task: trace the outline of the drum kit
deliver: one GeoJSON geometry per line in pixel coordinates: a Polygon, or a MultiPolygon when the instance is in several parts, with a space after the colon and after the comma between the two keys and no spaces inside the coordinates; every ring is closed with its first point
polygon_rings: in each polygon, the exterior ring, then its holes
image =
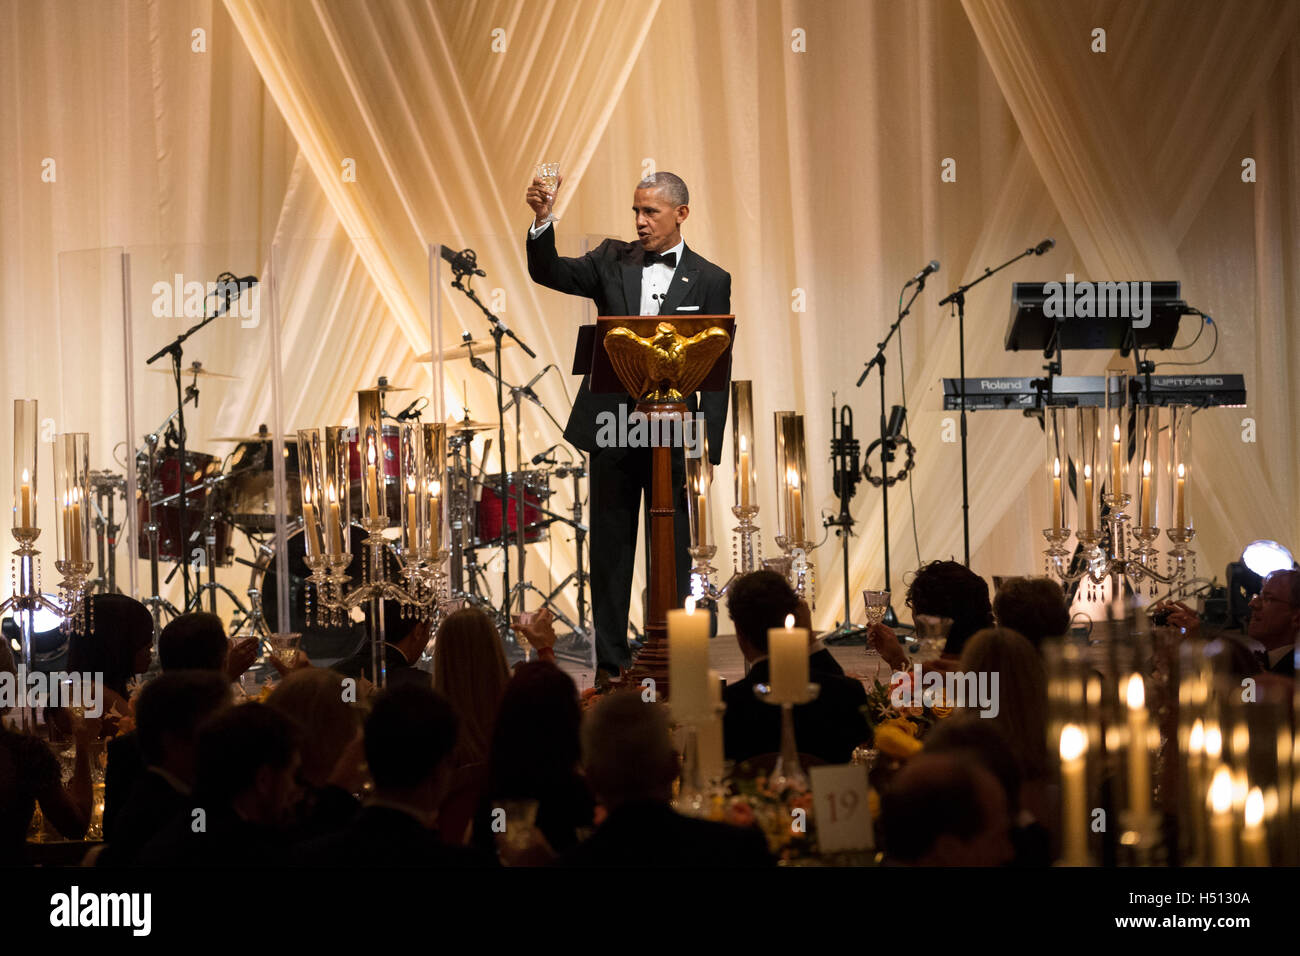
{"type": "MultiPolygon", "coordinates": [[[[141,598],[154,616],[156,632],[171,617],[203,608],[216,613],[219,592],[235,605],[231,633],[265,635],[282,630],[303,634],[302,647],[311,657],[340,657],[352,653],[365,635],[363,624],[350,622],[332,626],[310,614],[302,523],[297,435],[286,435],[278,447],[265,424],[254,434],[214,436],[210,441],[236,445],[225,457],[187,448],[181,457],[176,410],[134,451],[137,482],[135,557],[150,563],[149,596],[141,598]],[[174,605],[161,592],[179,571],[197,578],[183,609],[174,605]],[[247,565],[251,575],[244,597],[216,579],[216,568],[247,565]],[[282,629],[275,599],[280,574],[288,574],[290,619],[282,629]],[[284,500],[277,498],[273,465],[277,446],[284,458],[284,500]],[[277,511],[289,522],[281,554],[275,538],[277,511]],[[253,558],[236,557],[235,536],[246,538],[253,558]]],[[[512,639],[508,611],[523,611],[523,591],[534,590],[572,632],[570,652],[584,654],[589,646],[582,545],[585,539],[580,481],[587,473],[582,463],[563,463],[550,456],[554,448],[533,460],[540,465],[502,474],[486,472],[490,436],[476,459],[474,438],[499,427],[467,416],[449,421],[446,478],[449,534],[448,603],[478,606],[494,617],[504,637],[512,639]],[[551,526],[560,523],[573,529],[578,547],[578,568],[547,594],[523,580],[524,546],[548,541],[551,526]],[[519,578],[503,608],[494,599],[485,574],[488,562],[506,548],[516,548],[519,578]],[[572,479],[575,504],[568,515],[550,509],[552,479],[572,479]],[[557,596],[575,579],[578,585],[577,620],[571,620],[556,603],[557,596]]],[[[96,590],[117,591],[115,551],[122,525],[116,504],[127,496],[124,476],[106,471],[92,474],[100,576],[93,584],[96,590]]],[[[384,407],[387,394],[411,390],[379,378],[377,386],[362,391],[378,392],[383,425],[381,472],[390,515],[399,514],[399,423],[420,417],[421,399],[394,416],[384,407]]],[[[350,578],[360,580],[365,533],[360,525],[362,457],[354,431],[349,457],[350,499],[353,512],[350,578]]],[[[230,381],[237,377],[211,372],[194,362],[185,372],[195,378],[183,400],[197,402],[197,378],[230,381]]],[[[477,343],[468,341],[441,354],[444,360],[472,356],[477,343]]]]}

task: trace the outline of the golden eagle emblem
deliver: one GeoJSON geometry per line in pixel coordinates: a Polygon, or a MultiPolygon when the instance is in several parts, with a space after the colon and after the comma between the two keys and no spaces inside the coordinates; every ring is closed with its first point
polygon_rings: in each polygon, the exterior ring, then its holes
{"type": "Polygon", "coordinates": [[[660,322],[653,337],[643,339],[628,328],[615,328],[606,334],[604,344],[615,372],[629,394],[641,400],[660,402],[679,402],[699,388],[717,360],[730,343],[730,335],[721,328],[713,327],[688,338],[678,333],[670,323],[660,322]]]}

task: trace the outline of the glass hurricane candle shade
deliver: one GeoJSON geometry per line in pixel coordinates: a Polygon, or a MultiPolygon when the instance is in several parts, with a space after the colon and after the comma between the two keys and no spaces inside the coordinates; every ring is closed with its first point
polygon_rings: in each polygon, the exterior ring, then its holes
{"type": "Polygon", "coordinates": [[[1170,438],[1167,475],[1169,508],[1166,519],[1172,541],[1175,535],[1184,537],[1193,532],[1194,528],[1191,506],[1190,493],[1192,481],[1191,444],[1191,422],[1193,407],[1186,405],[1171,406],[1171,415],[1169,428],[1170,438]]]}
{"type": "Polygon", "coordinates": [[[775,454],[774,458],[775,482],[773,487],[777,489],[775,518],[776,542],[779,547],[786,547],[789,540],[786,523],[788,519],[785,489],[787,483],[785,441],[785,420],[794,416],[795,411],[776,411],[774,415],[774,432],[775,454]]]}
{"type": "Polygon", "coordinates": [[[303,520],[305,556],[310,561],[323,557],[325,550],[326,530],[323,523],[328,519],[322,488],[321,473],[322,450],[320,430],[316,428],[298,430],[299,467],[300,471],[300,490],[303,520]]]}
{"type": "Polygon", "coordinates": [[[13,529],[35,532],[37,528],[37,457],[39,423],[36,400],[17,399],[14,403],[13,487],[13,529]]]}
{"type": "Polygon", "coordinates": [[[1160,410],[1158,406],[1142,406],[1135,409],[1135,430],[1136,445],[1131,483],[1136,527],[1144,530],[1157,528],[1162,515],[1158,500],[1161,483],[1160,426],[1160,410]]]}
{"type": "Polygon", "coordinates": [[[89,433],[65,433],[57,435],[54,445],[54,472],[56,503],[55,514],[55,526],[57,542],[57,562],[61,570],[84,568],[89,562],[90,520],[90,507],[88,499],[89,477],[89,433]]]}
{"type": "Polygon", "coordinates": [[[426,561],[437,561],[445,546],[446,512],[446,482],[445,463],[447,459],[447,427],[443,422],[420,424],[419,438],[422,445],[422,466],[419,477],[419,487],[422,493],[422,516],[424,523],[420,540],[421,556],[426,561]]]}
{"type": "Polygon", "coordinates": [[[361,465],[362,525],[382,529],[388,526],[387,504],[384,483],[383,438],[381,430],[374,426],[367,426],[361,433],[360,451],[361,465]]]}
{"type": "Polygon", "coordinates": [[[1099,409],[1095,407],[1077,408],[1076,431],[1076,465],[1077,525],[1081,535],[1092,535],[1098,531],[1099,501],[1098,449],[1100,437],[1100,420],[1099,409]]]}
{"type": "Polygon", "coordinates": [[[1126,372],[1108,371],[1106,375],[1106,400],[1103,447],[1105,454],[1105,468],[1103,478],[1107,495],[1116,506],[1122,508],[1127,497],[1128,473],[1129,408],[1128,404],[1129,378],[1126,372]]]}
{"type": "Polygon", "coordinates": [[[1068,533],[1069,519],[1067,508],[1070,460],[1068,446],[1067,409],[1060,406],[1050,406],[1045,409],[1044,426],[1046,441],[1046,465],[1049,493],[1048,523],[1051,531],[1068,533]]]}
{"type": "Polygon", "coordinates": [[[686,475],[687,505],[692,548],[706,548],[713,544],[710,535],[708,515],[708,502],[712,479],[712,466],[708,456],[707,431],[704,427],[693,424],[694,420],[688,420],[687,427],[694,427],[698,432],[696,449],[698,453],[695,457],[687,456],[685,460],[686,475]]]}
{"type": "Polygon", "coordinates": [[[731,383],[732,428],[734,456],[735,508],[739,510],[757,510],[756,470],[754,464],[752,381],[738,380],[731,383]]]}
{"type": "Polygon", "coordinates": [[[785,519],[784,535],[790,548],[801,547],[807,540],[806,523],[807,474],[803,415],[793,414],[782,419],[783,439],[782,446],[783,458],[781,470],[783,477],[781,492],[783,499],[782,511],[785,519]]]}
{"type": "Polygon", "coordinates": [[[350,553],[350,486],[348,474],[349,452],[348,429],[341,426],[328,426],[324,429],[325,437],[317,462],[316,490],[321,503],[318,517],[322,530],[322,543],[329,558],[346,566],[350,553]]]}
{"type": "Polygon", "coordinates": [[[419,559],[427,532],[428,491],[422,478],[425,470],[423,434],[420,423],[405,422],[399,428],[399,545],[403,556],[407,561],[419,559]]]}

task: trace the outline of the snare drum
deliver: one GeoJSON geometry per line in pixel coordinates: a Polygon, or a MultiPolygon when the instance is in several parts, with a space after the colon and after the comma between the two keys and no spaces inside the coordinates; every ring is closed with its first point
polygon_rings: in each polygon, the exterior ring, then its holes
{"type": "Polygon", "coordinates": [[[476,504],[474,527],[474,548],[516,544],[519,527],[518,511],[520,490],[523,492],[523,523],[525,544],[546,541],[549,521],[537,507],[553,494],[549,488],[549,472],[536,470],[508,473],[506,522],[507,533],[502,541],[502,508],[500,494],[502,483],[499,474],[490,475],[483,484],[480,497],[476,504]]]}
{"type": "MultiPolygon", "coordinates": [[[[391,523],[397,523],[400,506],[400,432],[397,426],[385,425],[382,429],[380,470],[383,476],[384,491],[388,517],[391,523]]],[[[352,515],[359,518],[362,513],[363,484],[362,477],[362,454],[359,444],[358,430],[352,429],[348,437],[349,453],[350,506],[352,515]]]]}
{"type": "MultiPolygon", "coordinates": [[[[213,456],[187,450],[183,476],[186,493],[185,529],[180,526],[180,493],[182,482],[179,453],[167,448],[155,456],[155,473],[152,487],[155,519],[158,526],[158,547],[160,560],[190,562],[194,557],[193,551],[205,549],[205,522],[209,511],[218,505],[213,488],[221,479],[219,460],[213,456]]],[[[147,470],[141,473],[137,505],[139,558],[149,560],[150,544],[147,528],[149,521],[149,503],[143,491],[149,486],[147,470]]],[[[215,538],[215,564],[226,567],[232,561],[228,555],[232,528],[221,516],[214,520],[215,538]]]]}

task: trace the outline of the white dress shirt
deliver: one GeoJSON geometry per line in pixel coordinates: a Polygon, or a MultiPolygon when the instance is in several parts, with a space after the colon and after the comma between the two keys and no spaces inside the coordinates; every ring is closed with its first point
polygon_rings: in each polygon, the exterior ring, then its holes
{"type": "MultiPolygon", "coordinates": [[[[639,314],[643,316],[659,315],[661,301],[666,296],[677,267],[680,267],[685,248],[685,243],[683,239],[676,245],[664,253],[676,253],[676,264],[673,269],[660,261],[643,268],[639,314]]],[[[534,239],[551,226],[549,222],[539,226],[534,225],[529,228],[529,238],[534,239]]]]}

